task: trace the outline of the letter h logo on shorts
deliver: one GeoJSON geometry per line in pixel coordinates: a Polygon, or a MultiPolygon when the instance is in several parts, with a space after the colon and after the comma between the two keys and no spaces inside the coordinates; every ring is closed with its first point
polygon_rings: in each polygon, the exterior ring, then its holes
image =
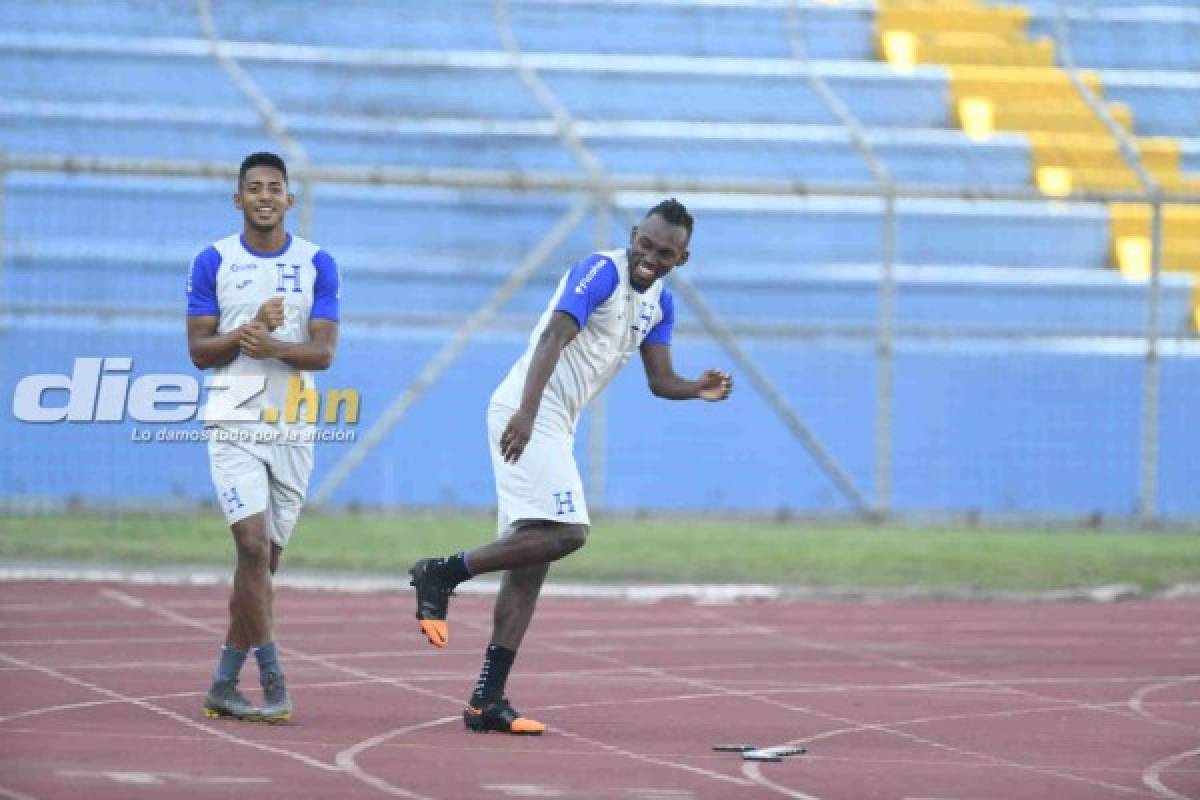
{"type": "Polygon", "coordinates": [[[292,284],[292,293],[301,293],[300,280],[300,266],[281,263],[277,263],[278,279],[276,291],[281,292],[286,292],[285,282],[290,281],[292,284]]]}
{"type": "Polygon", "coordinates": [[[228,512],[232,513],[244,507],[244,503],[241,500],[236,487],[232,487],[221,492],[222,497],[227,506],[228,512]]]}
{"type": "Polygon", "coordinates": [[[561,515],[568,513],[575,513],[576,510],[573,502],[572,491],[565,491],[563,492],[555,492],[554,495],[556,503],[556,514],[561,515]]]}

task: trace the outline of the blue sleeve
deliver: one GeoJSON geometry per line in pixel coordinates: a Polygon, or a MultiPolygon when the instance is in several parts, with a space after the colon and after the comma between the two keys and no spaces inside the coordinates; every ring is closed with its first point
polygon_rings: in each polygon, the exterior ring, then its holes
{"type": "Polygon", "coordinates": [[[612,296],[619,282],[619,278],[615,264],[611,259],[598,254],[594,254],[574,265],[568,275],[562,292],[555,306],[555,310],[568,313],[575,318],[582,329],[593,310],[612,296]]]}
{"type": "Polygon", "coordinates": [[[310,314],[310,319],[320,318],[335,321],[339,321],[340,281],[340,275],[334,259],[325,250],[319,250],[312,260],[316,271],[316,277],[314,283],[313,302],[310,314]]]}
{"type": "Polygon", "coordinates": [[[221,264],[221,256],[214,246],[210,246],[195,257],[188,278],[186,291],[188,300],[187,311],[188,316],[220,316],[220,310],[216,294],[217,272],[221,264]]]}
{"type": "Polygon", "coordinates": [[[649,331],[642,344],[670,344],[674,321],[674,309],[673,294],[665,286],[660,296],[660,303],[662,310],[662,319],[649,331]]]}

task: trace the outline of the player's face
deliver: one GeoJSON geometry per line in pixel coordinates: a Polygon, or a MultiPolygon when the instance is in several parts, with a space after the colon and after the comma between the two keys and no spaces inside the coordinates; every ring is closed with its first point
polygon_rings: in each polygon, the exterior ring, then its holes
{"type": "Polygon", "coordinates": [[[654,214],[645,218],[642,223],[632,229],[629,254],[630,283],[637,289],[643,291],[676,267],[685,263],[688,257],[688,233],[685,227],[669,223],[660,215],[654,214]]]}
{"type": "Polygon", "coordinates": [[[260,232],[269,232],[282,225],[284,218],[294,201],[294,196],[290,194],[282,173],[277,168],[266,166],[256,166],[247,171],[240,184],[238,193],[234,195],[235,206],[243,211],[245,221],[248,226],[260,232]]]}

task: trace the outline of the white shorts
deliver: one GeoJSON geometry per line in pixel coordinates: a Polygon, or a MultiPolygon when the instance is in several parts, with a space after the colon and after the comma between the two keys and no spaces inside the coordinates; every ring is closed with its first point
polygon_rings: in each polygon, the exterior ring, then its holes
{"type": "Polygon", "coordinates": [[[210,438],[208,444],[211,475],[217,494],[217,499],[230,525],[253,514],[266,512],[267,532],[272,542],[282,548],[286,546],[297,520],[306,495],[307,484],[313,468],[313,444],[282,444],[233,441],[210,438]]]}
{"type": "Polygon", "coordinates": [[[500,439],[514,411],[491,403],[487,413],[488,438],[497,494],[497,533],[501,538],[511,532],[516,522],[524,520],[545,520],[575,524],[590,524],[582,483],[573,455],[573,436],[550,426],[535,426],[530,440],[521,456],[515,464],[506,463],[500,451],[500,439]]]}

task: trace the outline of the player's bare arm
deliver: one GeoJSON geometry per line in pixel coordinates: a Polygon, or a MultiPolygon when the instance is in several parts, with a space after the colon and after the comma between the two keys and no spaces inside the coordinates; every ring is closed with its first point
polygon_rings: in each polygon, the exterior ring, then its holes
{"type": "Polygon", "coordinates": [[[507,462],[514,463],[519,459],[532,434],[533,426],[545,387],[556,367],[563,348],[573,340],[579,331],[579,325],[573,316],[562,311],[554,313],[540,336],[530,363],[523,390],[520,407],[510,420],[500,439],[501,452],[507,462]]]}
{"type": "Polygon", "coordinates": [[[219,318],[214,316],[187,316],[187,333],[189,354],[194,365],[200,369],[205,369],[223,366],[233,361],[239,353],[240,328],[221,334],[217,333],[219,318]]]}
{"type": "MultiPolygon", "coordinates": [[[[218,334],[219,316],[187,316],[187,330],[189,353],[194,365],[200,369],[220,367],[232,362],[240,352],[241,337],[245,324],[224,334],[218,334]]],[[[273,330],[283,323],[283,299],[276,297],[264,302],[258,311],[254,321],[266,326],[268,330],[273,330]]]]}
{"type": "Polygon", "coordinates": [[[733,379],[729,374],[713,369],[706,370],[697,380],[687,380],[678,375],[673,368],[669,344],[645,344],[639,347],[650,391],[657,397],[676,400],[699,398],[711,402],[724,401],[730,394],[733,387],[733,379]]]}
{"type": "Polygon", "coordinates": [[[256,319],[243,326],[240,330],[239,344],[241,352],[253,358],[276,358],[299,370],[312,371],[326,370],[332,363],[337,341],[338,323],[327,319],[314,319],[309,322],[309,341],[302,343],[284,342],[272,336],[266,325],[256,319]]]}

